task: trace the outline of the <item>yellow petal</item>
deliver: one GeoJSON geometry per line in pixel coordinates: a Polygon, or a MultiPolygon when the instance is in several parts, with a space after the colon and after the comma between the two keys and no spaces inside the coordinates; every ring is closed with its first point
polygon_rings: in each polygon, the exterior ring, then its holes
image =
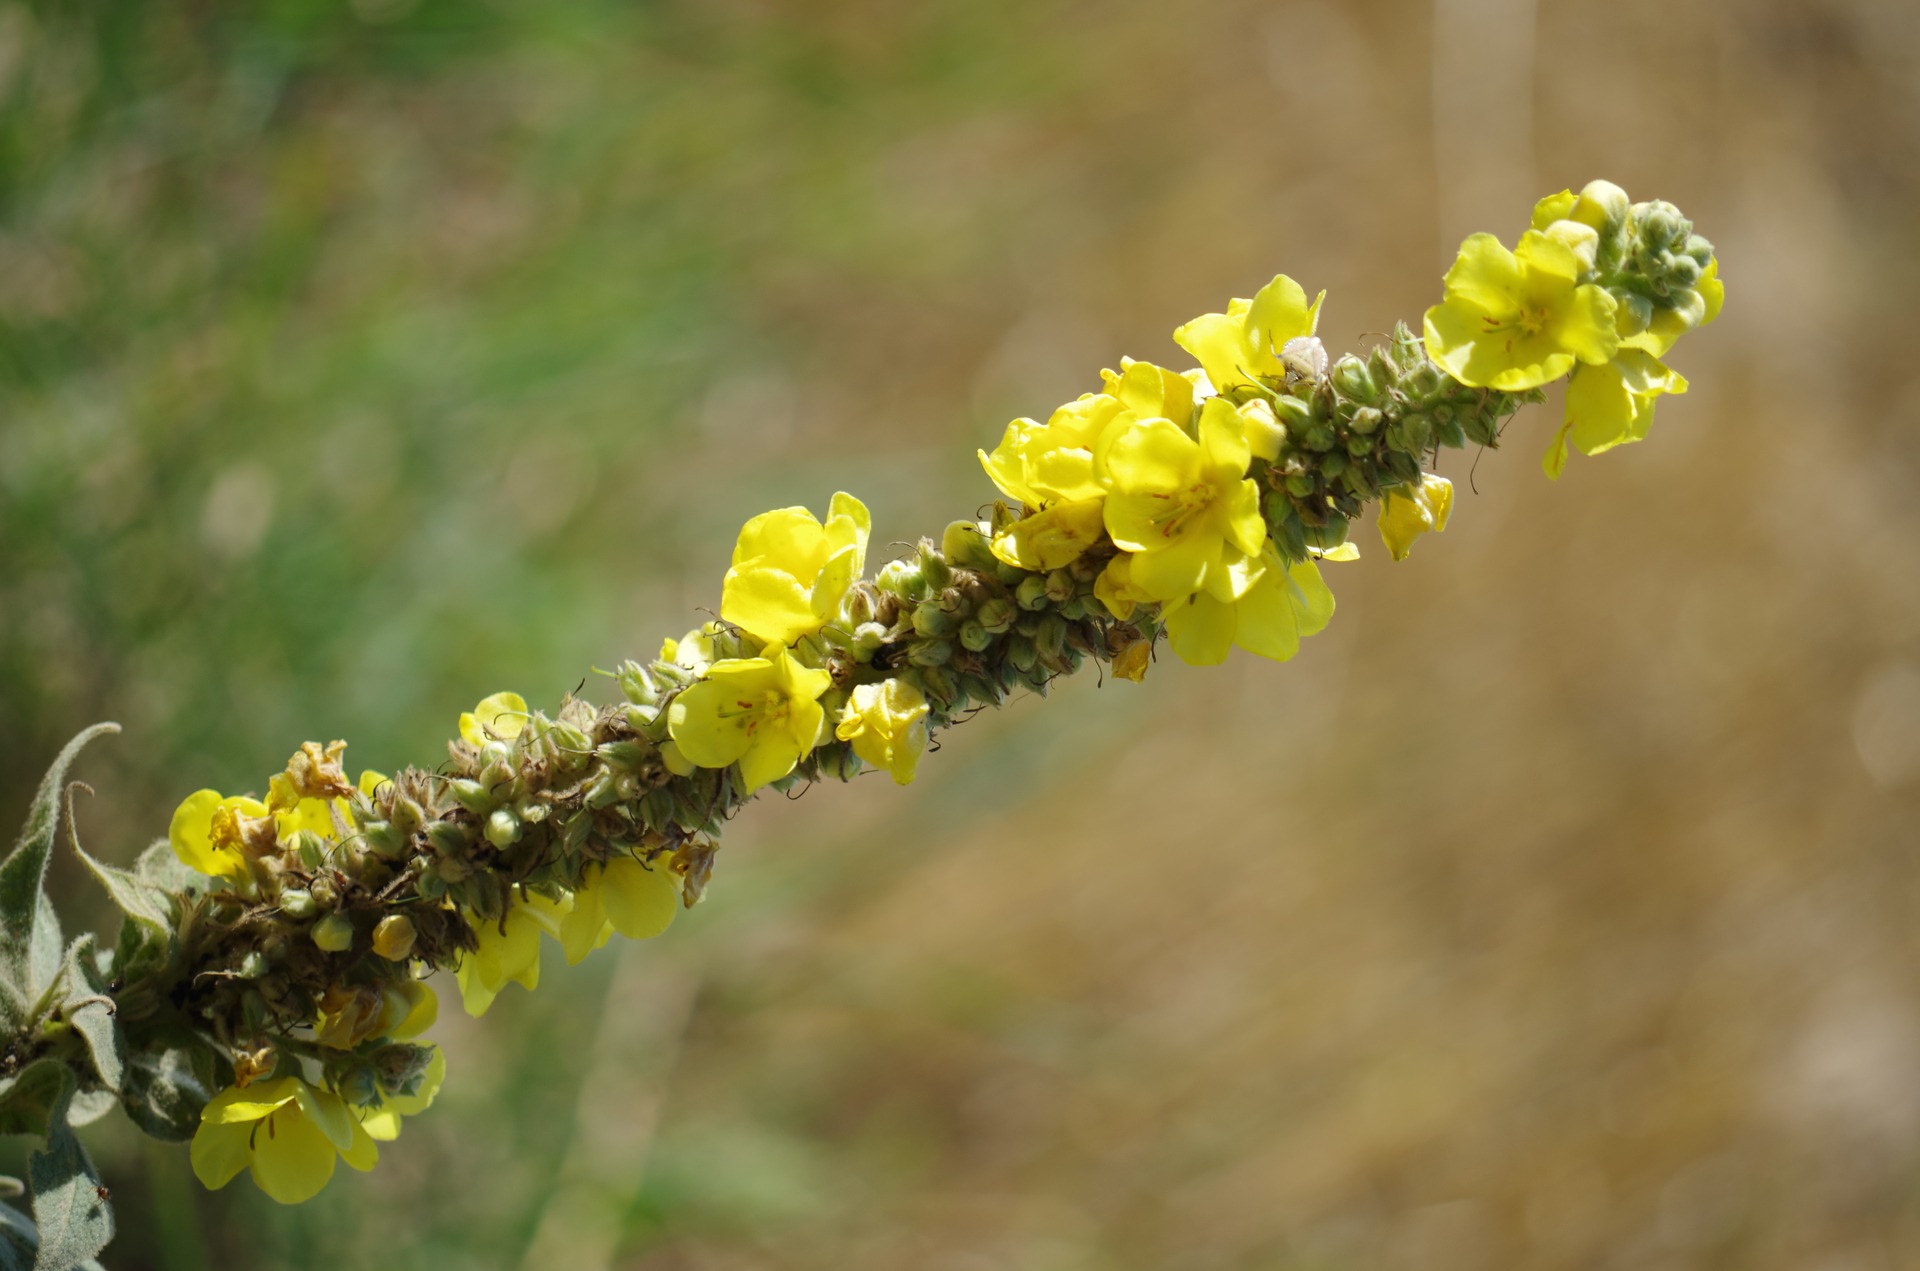
{"type": "Polygon", "coordinates": [[[218,1189],[224,1186],[249,1165],[252,1153],[248,1142],[253,1129],[251,1121],[244,1123],[224,1123],[203,1121],[196,1131],[190,1147],[190,1161],[196,1177],[208,1189],[218,1189]]]}
{"type": "Polygon", "coordinates": [[[295,1109],[284,1109],[272,1115],[252,1136],[253,1149],[251,1166],[252,1178],[264,1193],[282,1204],[296,1204],[308,1200],[322,1190],[333,1174],[338,1151],[325,1133],[295,1109]]]}
{"type": "Polygon", "coordinates": [[[680,892],[664,863],[650,867],[630,857],[621,856],[608,861],[602,880],[606,912],[614,929],[629,939],[647,939],[659,935],[670,926],[680,907],[680,892]]]}
{"type": "Polygon", "coordinates": [[[518,736],[527,722],[528,712],[525,700],[516,693],[503,691],[491,695],[481,701],[472,713],[463,713],[460,719],[460,734],[470,745],[481,746],[492,740],[510,740],[518,736]]]}

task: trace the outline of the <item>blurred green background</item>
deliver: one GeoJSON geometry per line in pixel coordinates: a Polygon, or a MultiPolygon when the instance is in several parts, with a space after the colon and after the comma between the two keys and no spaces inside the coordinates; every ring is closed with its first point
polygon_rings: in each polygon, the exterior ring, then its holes
{"type": "Polygon", "coordinates": [[[116,1120],[88,1131],[124,1224],[108,1267],[1046,1271],[1101,1268],[1907,1268],[1920,1259],[1920,378],[1912,300],[1920,286],[1920,10],[1900,0],[1435,0],[612,4],[565,0],[197,0],[193,4],[0,4],[0,802],[14,816],[61,741],[98,717],[127,725],[84,761],[83,833],[101,855],[131,857],[193,788],[256,789],[302,739],[350,738],[355,765],[433,764],[459,710],[505,686],[544,704],[712,607],[735,528],[753,512],[855,490],[876,510],[876,544],[915,539],[991,497],[971,455],[1016,414],[1043,414],[1124,354],[1175,360],[1170,328],[1283,270],[1330,294],[1321,334],[1349,349],[1426,307],[1461,234],[1522,229],[1532,197],[1601,176],[1680,204],[1720,248],[1727,313],[1675,352],[1694,392],[1663,401],[1651,441],[1541,478],[1552,409],[1522,415],[1502,452],[1442,465],[1463,486],[1453,528],[1395,567],[1365,531],[1362,562],[1329,569],[1341,612],[1292,664],[1158,665],[1144,684],[1080,682],[949,733],[910,791],[875,778],[758,805],[733,827],[710,900],[662,940],[603,954],[470,1023],[448,1001],[449,1088],[367,1177],[342,1171],[318,1202],[281,1210],[242,1181],[215,1195],[116,1120]]]}

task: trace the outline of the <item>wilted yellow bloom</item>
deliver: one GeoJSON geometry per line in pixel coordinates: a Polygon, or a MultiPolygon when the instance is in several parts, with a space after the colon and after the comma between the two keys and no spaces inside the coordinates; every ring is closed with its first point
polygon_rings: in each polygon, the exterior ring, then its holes
{"type": "Polygon", "coordinates": [[[1427,532],[1439,532],[1445,530],[1453,500],[1453,488],[1449,480],[1430,473],[1422,473],[1420,486],[1412,488],[1395,488],[1387,491],[1381,502],[1378,520],[1379,532],[1393,559],[1399,561],[1407,558],[1416,539],[1427,532]]]}
{"type": "Polygon", "coordinates": [[[805,507],[789,507],[754,516],[741,530],[723,586],[721,617],[765,641],[785,645],[818,630],[833,618],[850,586],[861,576],[871,522],[866,505],[847,493],[835,493],[824,525],[805,507]]]}
{"type": "Polygon", "coordinates": [[[738,762],[744,794],[788,774],[819,741],[826,714],[817,700],[833,681],[828,671],[804,667],[779,644],[769,644],[761,658],[720,660],[709,667],[705,678],[680,692],[668,708],[669,733],[685,757],[704,768],[723,768],[738,762]]]}
{"type": "Polygon", "coordinates": [[[835,732],[838,739],[850,742],[856,754],[867,764],[890,773],[897,784],[905,785],[913,781],[918,762],[928,743],[926,720],[930,709],[920,689],[898,678],[855,686],[835,732]]]}
{"type": "Polygon", "coordinates": [[[337,1095],[314,1087],[297,1077],[289,1076],[246,1087],[230,1087],[207,1104],[191,1145],[190,1159],[197,1178],[210,1189],[219,1189],[246,1168],[262,1191],[282,1204],[300,1203],[319,1193],[333,1174],[337,1157],[360,1172],[373,1168],[379,1152],[371,1136],[337,1095]]]}

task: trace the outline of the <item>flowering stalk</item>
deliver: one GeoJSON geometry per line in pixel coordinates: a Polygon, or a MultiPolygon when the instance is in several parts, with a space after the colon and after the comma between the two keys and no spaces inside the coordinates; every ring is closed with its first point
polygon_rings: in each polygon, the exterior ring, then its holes
{"type": "Polygon", "coordinates": [[[1570,445],[1590,454],[1645,436],[1655,397],[1686,387],[1656,359],[1721,304],[1712,250],[1668,204],[1630,204],[1602,181],[1543,200],[1514,252],[1484,234],[1464,244],[1420,336],[1403,326],[1367,353],[1330,360],[1315,333],[1322,301],[1285,276],[1174,333],[1199,366],[1186,372],[1131,360],[1045,420],[1017,419],[981,463],[1006,500],[866,577],[867,508],[836,493],[823,521],[802,507],[767,512],[744,526],[722,587],[720,618],[611,673],[623,700],[605,706],[570,697],[549,714],[499,692],[464,716],[440,766],[348,776],[342,742],[304,744],[258,798],[199,791],[179,805],[167,836],[128,871],[85,860],[128,916],[113,950],[95,950],[85,935],[65,951],[40,884],[76,739],[48,776],[20,847],[1,870],[0,1126],[49,1138],[34,1173],[44,1264],[75,1265],[111,1235],[104,1190],[89,1199],[90,1166],[69,1128],[119,1103],[151,1135],[191,1141],[195,1173],[216,1188],[245,1170],[276,1201],[302,1201],[324,1186],[339,1161],[363,1170],[438,1091],[445,1061],[421,1036],[439,1009],[429,976],[450,969],[467,1011],[482,1014],[510,981],[534,987],[547,937],[574,963],[613,936],[653,937],[706,892],[723,824],[759,791],[879,769],[909,782],[933,732],[1093,661],[1138,681],[1162,638],[1187,663],[1220,663],[1234,646],[1284,661],[1333,614],[1320,562],[1355,556],[1350,533],[1369,504],[1394,558],[1448,521],[1453,490],[1429,470],[1440,449],[1498,445],[1505,420],[1556,378],[1573,377],[1546,467],[1558,476],[1570,445]]]}

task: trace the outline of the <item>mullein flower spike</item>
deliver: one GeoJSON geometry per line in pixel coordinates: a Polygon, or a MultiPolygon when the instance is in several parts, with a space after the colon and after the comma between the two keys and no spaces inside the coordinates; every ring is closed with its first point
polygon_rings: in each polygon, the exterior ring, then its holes
{"type": "Polygon", "coordinates": [[[1371,504],[1393,559],[1448,523],[1454,487],[1428,469],[1441,449],[1497,445],[1505,418],[1569,374],[1566,421],[1551,440],[1546,468],[1557,476],[1570,446],[1590,455],[1646,436],[1655,400],[1687,385],[1661,362],[1681,335],[1715,318],[1724,297],[1711,247],[1676,210],[1599,183],[1542,200],[1513,251],[1486,233],[1467,239],[1419,336],[1403,326],[1366,354],[1330,358],[1316,331],[1323,303],[1285,275],[1174,332],[1198,366],[1183,370],[1128,359],[1042,421],[1016,419],[981,464],[1004,500],[865,577],[871,518],[858,498],[835,493],[823,520],[802,506],[764,513],[745,524],[720,587],[719,618],[612,672],[624,700],[601,708],[569,696],[551,716],[510,692],[493,693],[461,716],[445,764],[347,781],[342,743],[304,745],[268,783],[266,799],[199,790],[175,811],[167,842],[193,882],[168,874],[112,957],[122,1035],[133,1053],[190,1049],[170,1070],[203,1072],[220,1092],[200,1112],[191,1161],[208,1187],[247,1171],[273,1199],[292,1203],[316,1193],[341,1159],[360,1170],[435,1096],[445,1069],[440,1051],[417,1041],[438,1008],[422,977],[450,969],[468,1013],[483,1014],[509,983],[536,988],[546,939],[574,963],[615,936],[649,939],[705,894],[722,824],[758,791],[873,769],[910,783],[934,733],[1023,689],[1039,692],[1091,659],[1128,681],[1144,677],[1160,642],[1189,664],[1218,664],[1235,648],[1284,661],[1333,617],[1323,563],[1353,559],[1352,526],[1371,504]]]}

